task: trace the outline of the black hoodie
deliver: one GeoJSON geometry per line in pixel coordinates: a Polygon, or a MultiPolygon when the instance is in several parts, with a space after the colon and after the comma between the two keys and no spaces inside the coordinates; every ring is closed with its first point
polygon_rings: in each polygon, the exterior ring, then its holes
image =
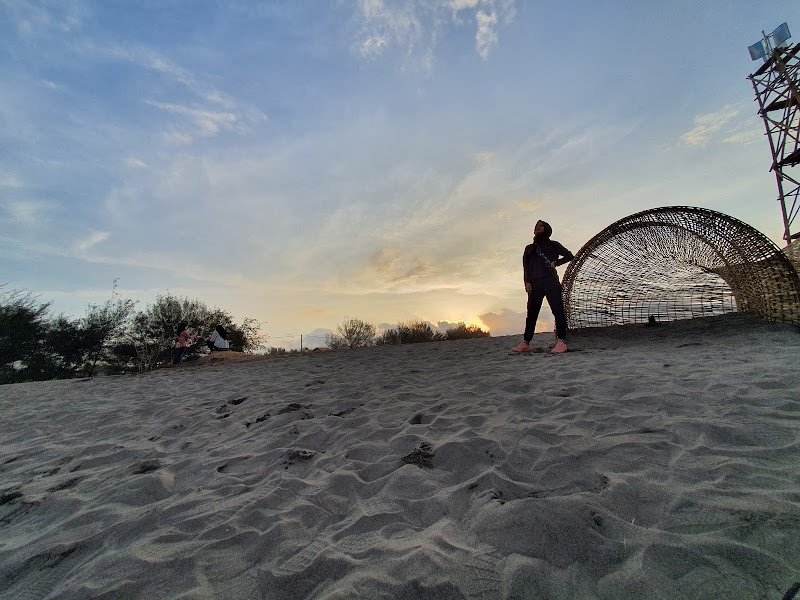
{"type": "Polygon", "coordinates": [[[534,237],[534,243],[527,245],[524,251],[523,256],[524,283],[532,283],[537,279],[558,277],[556,271],[536,252],[536,245],[545,254],[550,262],[554,262],[558,266],[569,263],[574,257],[571,252],[558,242],[550,239],[552,232],[551,226],[544,221],[540,221],[546,230],[541,234],[534,237]]]}

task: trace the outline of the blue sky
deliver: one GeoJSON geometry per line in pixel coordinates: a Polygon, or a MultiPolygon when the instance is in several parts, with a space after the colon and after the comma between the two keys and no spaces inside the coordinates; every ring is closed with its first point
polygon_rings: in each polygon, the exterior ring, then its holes
{"type": "Polygon", "coordinates": [[[720,211],[746,221],[781,245],[782,225],[768,147],[748,77],[761,63],[751,62],[746,47],[783,22],[800,29],[800,3],[783,1],[527,2],[508,0],[322,0],[205,2],[173,0],[67,2],[0,0],[0,284],[39,293],[58,312],[81,317],[88,304],[108,300],[116,278],[120,294],[144,304],[167,291],[260,320],[271,345],[292,347],[298,335],[322,335],[349,316],[379,325],[413,319],[481,324],[498,336],[521,332],[525,321],[520,255],[538,218],[550,222],[556,239],[575,252],[593,235],[624,216],[656,206],[691,205],[720,211]]]}

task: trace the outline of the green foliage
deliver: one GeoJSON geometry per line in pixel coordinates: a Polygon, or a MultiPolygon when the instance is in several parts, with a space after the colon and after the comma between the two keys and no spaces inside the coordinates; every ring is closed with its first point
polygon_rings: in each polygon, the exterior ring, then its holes
{"type": "Polygon", "coordinates": [[[107,350],[107,346],[113,337],[121,332],[125,321],[133,307],[132,301],[110,301],[102,306],[90,306],[85,319],[71,320],[62,315],[52,318],[48,316],[49,303],[37,304],[31,296],[14,291],[0,298],[0,382],[6,383],[92,375],[98,362],[107,350]]]}
{"type": "Polygon", "coordinates": [[[375,326],[357,318],[346,318],[342,323],[337,326],[337,333],[328,335],[326,339],[327,346],[334,350],[349,348],[365,347],[372,346],[375,342],[375,326]]]}
{"type": "Polygon", "coordinates": [[[0,383],[9,383],[34,380],[39,372],[47,370],[45,340],[48,325],[46,319],[50,303],[38,304],[32,296],[18,291],[4,293],[0,299],[0,383]]]}
{"type": "Polygon", "coordinates": [[[232,350],[248,353],[253,353],[266,347],[265,344],[266,338],[260,338],[259,333],[261,323],[253,318],[244,318],[240,325],[236,325],[229,320],[230,325],[226,327],[227,337],[232,350]]]}
{"type": "Polygon", "coordinates": [[[84,356],[84,375],[93,376],[99,361],[109,362],[113,355],[112,349],[124,336],[131,315],[135,306],[132,300],[117,299],[108,301],[102,305],[89,305],[86,316],[80,321],[86,346],[86,352],[84,356]]]}
{"type": "Polygon", "coordinates": [[[255,319],[245,318],[241,325],[236,325],[230,314],[218,308],[210,309],[201,301],[166,294],[158,296],[153,304],[148,305],[146,309],[135,314],[125,336],[125,342],[129,349],[118,353],[119,359],[129,361],[127,367],[133,366],[140,371],[149,370],[159,365],[171,362],[174,355],[178,323],[187,322],[187,330],[196,337],[190,341],[182,360],[193,360],[206,351],[205,340],[209,339],[217,325],[222,325],[225,329],[231,350],[242,352],[253,352],[264,347],[263,340],[257,335],[261,324],[255,319]],[[130,349],[133,349],[135,358],[132,359],[130,349]]]}
{"type": "Polygon", "coordinates": [[[84,318],[72,320],[62,315],[54,318],[48,317],[49,303],[38,303],[32,295],[14,291],[0,295],[0,383],[7,383],[94,375],[101,366],[105,372],[118,373],[134,370],[144,371],[171,360],[178,322],[187,321],[190,332],[199,334],[185,355],[190,359],[207,350],[204,342],[218,325],[225,327],[232,351],[252,352],[263,348],[263,340],[258,336],[260,324],[254,319],[246,318],[238,326],[228,313],[219,309],[210,309],[202,302],[170,295],[160,296],[144,310],[134,313],[134,301],[115,299],[100,305],[90,305],[84,318]]]}

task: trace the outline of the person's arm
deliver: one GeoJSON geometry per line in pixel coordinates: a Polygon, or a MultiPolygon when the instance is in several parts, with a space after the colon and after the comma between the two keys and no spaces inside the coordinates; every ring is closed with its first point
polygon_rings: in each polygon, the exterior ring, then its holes
{"type": "Polygon", "coordinates": [[[574,255],[567,249],[561,244],[556,242],[557,248],[560,254],[558,255],[562,257],[553,262],[554,267],[560,266],[569,262],[574,259],[574,255]]]}
{"type": "Polygon", "coordinates": [[[527,278],[528,271],[527,266],[527,259],[528,255],[527,250],[527,246],[524,252],[523,251],[523,256],[522,260],[523,264],[523,275],[524,287],[526,292],[530,292],[532,288],[530,283],[527,278]]]}

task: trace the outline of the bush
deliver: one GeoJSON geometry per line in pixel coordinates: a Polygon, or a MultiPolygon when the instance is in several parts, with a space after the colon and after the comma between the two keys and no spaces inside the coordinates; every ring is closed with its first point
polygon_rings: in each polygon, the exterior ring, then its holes
{"type": "Polygon", "coordinates": [[[326,336],[326,342],[328,347],[334,350],[349,348],[365,347],[372,346],[375,342],[375,327],[371,324],[356,318],[347,318],[341,324],[337,326],[337,333],[326,336]]]}
{"type": "Polygon", "coordinates": [[[128,348],[114,354],[128,363],[117,364],[115,368],[124,370],[132,366],[140,371],[150,370],[160,364],[171,362],[175,351],[175,345],[178,323],[187,322],[187,329],[196,336],[189,344],[184,355],[184,360],[193,360],[206,351],[205,341],[209,338],[217,325],[222,325],[226,331],[231,350],[242,352],[253,352],[264,347],[265,338],[259,338],[258,333],[260,324],[256,319],[245,318],[241,325],[236,326],[230,314],[218,308],[209,309],[202,301],[168,295],[157,296],[156,301],[135,315],[121,343],[128,348]],[[134,349],[134,361],[130,362],[130,348],[134,349]]]}
{"type": "Polygon", "coordinates": [[[133,301],[118,299],[114,301],[110,300],[102,305],[90,305],[86,316],[80,323],[85,336],[86,344],[86,353],[84,357],[84,376],[94,375],[98,362],[108,362],[113,356],[111,349],[123,337],[135,305],[133,301]]]}
{"type": "Polygon", "coordinates": [[[120,334],[133,307],[131,300],[108,302],[102,306],[90,306],[84,319],[71,320],[62,315],[55,318],[48,318],[49,303],[38,305],[30,295],[14,292],[4,296],[0,302],[0,383],[41,380],[93,375],[96,365],[108,352],[108,347],[114,337],[120,334]]]}
{"type": "Polygon", "coordinates": [[[207,350],[203,340],[209,338],[217,324],[225,327],[232,351],[253,352],[263,347],[264,338],[258,336],[260,324],[255,319],[245,318],[240,325],[235,324],[229,314],[219,309],[210,309],[200,301],[166,295],[160,296],[144,310],[134,314],[134,302],[130,300],[110,300],[102,305],[90,305],[83,319],[70,319],[62,315],[52,318],[48,316],[50,303],[39,303],[29,294],[15,291],[0,295],[0,383],[7,383],[94,375],[99,365],[108,372],[119,373],[134,370],[145,371],[172,359],[177,323],[187,321],[190,330],[198,335],[185,354],[190,359],[207,350]]]}
{"type": "Polygon", "coordinates": [[[392,345],[414,343],[423,343],[448,339],[445,334],[434,332],[432,328],[428,323],[420,321],[413,321],[399,324],[396,329],[388,329],[376,339],[376,345],[392,345]]]}
{"type": "Polygon", "coordinates": [[[401,344],[414,343],[422,343],[436,341],[436,336],[429,324],[421,321],[412,321],[410,322],[398,324],[398,332],[401,344]]]}
{"type": "Polygon", "coordinates": [[[491,337],[490,332],[485,331],[477,326],[468,326],[463,323],[459,323],[457,326],[450,329],[445,332],[444,336],[446,340],[467,339],[491,337]]]}
{"type": "Polygon", "coordinates": [[[387,329],[384,333],[377,337],[375,341],[376,345],[382,346],[387,345],[396,345],[400,344],[400,335],[397,329],[387,329]]]}

